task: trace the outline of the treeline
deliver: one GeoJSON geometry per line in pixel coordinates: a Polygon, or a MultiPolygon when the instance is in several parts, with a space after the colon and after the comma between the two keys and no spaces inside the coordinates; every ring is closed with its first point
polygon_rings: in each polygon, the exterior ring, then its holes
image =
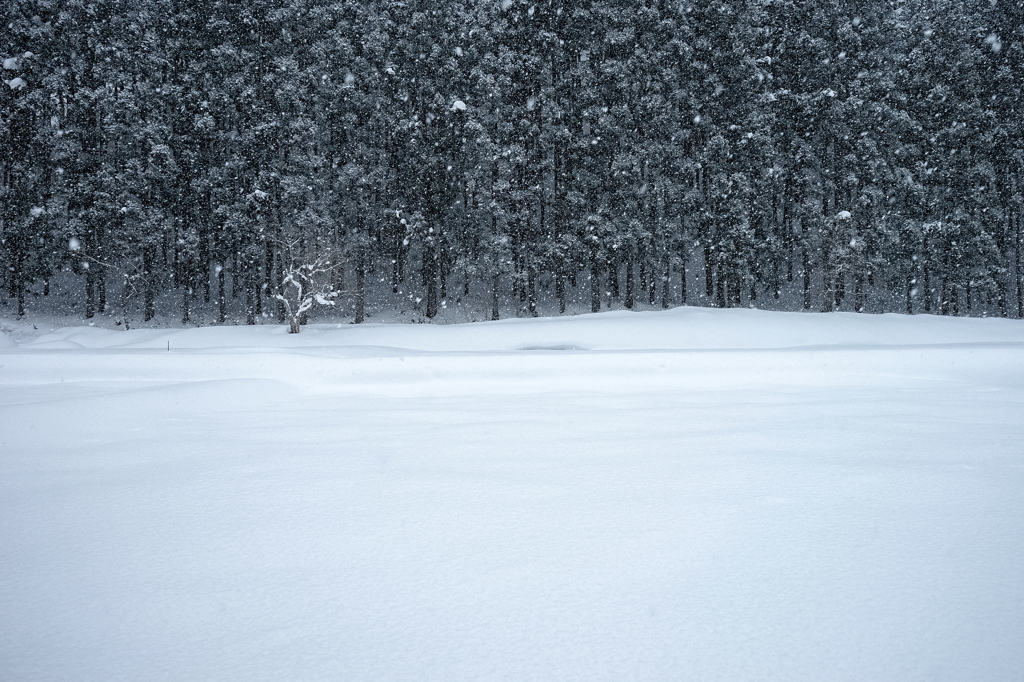
{"type": "Polygon", "coordinates": [[[148,320],[173,289],[185,321],[198,300],[217,302],[223,322],[230,288],[244,293],[248,321],[283,304],[274,298],[301,263],[329,263],[327,297],[345,287],[357,322],[365,318],[368,272],[397,296],[419,298],[428,318],[453,291],[487,291],[492,317],[510,299],[522,314],[536,314],[539,288],[564,311],[567,291],[586,291],[592,305],[685,304],[688,289],[713,306],[773,305],[783,290],[795,291],[804,309],[861,310],[876,293],[895,311],[1024,316],[1021,264],[1024,152],[1024,3],[1019,0],[694,0],[467,0],[456,4],[410,0],[7,0],[3,32],[0,141],[3,287],[24,315],[26,290],[47,294],[51,279],[69,270],[85,281],[80,311],[88,318],[109,305],[137,306],[148,320]]]}

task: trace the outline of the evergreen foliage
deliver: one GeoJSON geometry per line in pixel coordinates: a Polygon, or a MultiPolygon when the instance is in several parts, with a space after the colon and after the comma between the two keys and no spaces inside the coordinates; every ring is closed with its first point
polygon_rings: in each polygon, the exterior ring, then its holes
{"type": "Polygon", "coordinates": [[[1024,9],[1023,0],[919,0],[865,3],[848,0],[587,0],[470,0],[452,6],[423,0],[8,0],[0,49],[0,248],[4,294],[24,315],[27,291],[47,292],[58,272],[72,273],[85,284],[81,312],[86,319],[111,306],[139,306],[146,321],[173,290],[186,323],[197,300],[214,301],[224,322],[232,297],[243,299],[246,319],[295,317],[301,307],[286,290],[304,268],[321,267],[316,290],[345,302],[357,323],[374,307],[417,300],[426,318],[474,287],[495,319],[503,308],[536,316],[540,289],[550,292],[562,313],[573,290],[591,307],[684,304],[776,306],[786,290],[807,310],[873,310],[1024,316],[1021,217],[1024,207],[1024,9]]]}

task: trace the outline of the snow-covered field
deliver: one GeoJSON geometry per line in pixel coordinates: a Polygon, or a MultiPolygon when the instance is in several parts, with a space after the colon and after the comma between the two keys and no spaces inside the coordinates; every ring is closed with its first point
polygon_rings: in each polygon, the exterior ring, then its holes
{"type": "Polygon", "coordinates": [[[77,327],[53,331],[9,324],[0,338],[0,681],[143,680],[1021,680],[1024,666],[1024,328],[1021,321],[685,309],[654,313],[617,313],[465,325],[318,325],[289,336],[281,326],[119,331],[77,327]]]}

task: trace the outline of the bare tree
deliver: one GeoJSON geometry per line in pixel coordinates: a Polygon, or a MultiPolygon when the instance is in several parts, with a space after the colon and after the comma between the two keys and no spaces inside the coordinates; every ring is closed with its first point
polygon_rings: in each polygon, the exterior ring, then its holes
{"type": "Polygon", "coordinates": [[[330,251],[309,254],[306,258],[301,257],[300,240],[281,242],[281,251],[285,259],[283,276],[279,292],[274,292],[274,296],[284,306],[289,325],[289,333],[300,333],[303,315],[316,304],[335,306],[335,299],[342,293],[335,288],[335,279],[331,274],[342,265],[340,259],[333,258],[330,251]]]}

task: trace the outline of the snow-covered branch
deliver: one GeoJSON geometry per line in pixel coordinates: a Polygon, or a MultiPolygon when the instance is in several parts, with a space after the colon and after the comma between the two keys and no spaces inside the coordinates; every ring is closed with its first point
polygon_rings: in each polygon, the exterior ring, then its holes
{"type": "Polygon", "coordinates": [[[286,264],[280,290],[274,294],[275,298],[282,303],[289,321],[289,333],[299,333],[304,315],[316,304],[332,306],[340,293],[334,287],[332,273],[341,263],[331,252],[321,252],[304,259],[297,254],[299,242],[282,242],[282,252],[286,257],[286,264]]]}

